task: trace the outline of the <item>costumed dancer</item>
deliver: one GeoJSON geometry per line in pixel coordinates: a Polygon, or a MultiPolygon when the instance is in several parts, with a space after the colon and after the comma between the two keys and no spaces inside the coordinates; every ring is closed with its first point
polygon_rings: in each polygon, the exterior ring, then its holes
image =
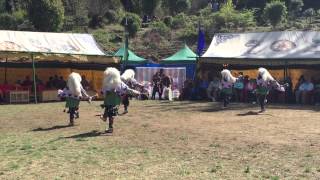
{"type": "Polygon", "coordinates": [[[103,87],[102,92],[104,95],[104,103],[102,106],[104,109],[104,113],[101,117],[102,121],[107,121],[107,119],[109,119],[109,123],[107,127],[105,132],[108,133],[113,133],[113,128],[114,118],[118,113],[118,106],[119,108],[121,102],[121,98],[124,94],[139,95],[141,94],[137,91],[130,88],[124,83],[121,80],[120,76],[120,72],[115,68],[107,68],[104,73],[103,87]]]}
{"type": "MultiPolygon", "coordinates": [[[[130,69],[127,69],[121,76],[121,80],[129,87],[132,89],[134,89],[138,87],[141,88],[143,88],[143,85],[139,84],[135,78],[135,74],[134,70],[130,69]]],[[[122,103],[124,106],[124,114],[128,113],[128,108],[130,103],[129,100],[130,96],[129,94],[125,94],[121,97],[122,99],[122,103]]]]}
{"type": "Polygon", "coordinates": [[[237,78],[234,77],[229,70],[225,69],[221,71],[222,80],[221,81],[221,89],[222,87],[221,94],[224,102],[223,106],[225,109],[229,103],[232,96],[232,88],[234,83],[236,82],[237,78]]]}
{"type": "Polygon", "coordinates": [[[82,86],[81,83],[82,80],[80,74],[73,72],[68,76],[67,86],[62,90],[58,90],[58,95],[60,98],[64,98],[66,101],[64,112],[66,112],[66,108],[68,108],[69,118],[69,125],[72,126],[74,125],[74,120],[79,117],[79,108],[80,100],[86,98],[87,98],[90,103],[92,99],[86,92],[82,86]]]}
{"type": "Polygon", "coordinates": [[[257,88],[256,92],[257,98],[261,108],[261,111],[259,112],[265,112],[265,105],[267,102],[267,96],[269,93],[270,89],[272,89],[272,88],[282,92],[286,91],[284,86],[279,84],[271,75],[266,68],[259,68],[258,71],[257,84],[257,88]]]}

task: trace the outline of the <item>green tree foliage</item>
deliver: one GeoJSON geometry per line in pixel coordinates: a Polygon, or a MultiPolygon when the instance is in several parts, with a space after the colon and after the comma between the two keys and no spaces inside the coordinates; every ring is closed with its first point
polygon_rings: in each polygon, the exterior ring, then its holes
{"type": "Polygon", "coordinates": [[[156,9],[159,5],[160,4],[160,0],[142,0],[142,8],[144,13],[150,15],[154,15],[154,13],[156,9]]]}
{"type": "Polygon", "coordinates": [[[226,4],[223,6],[219,12],[213,14],[209,19],[212,19],[212,25],[214,29],[218,30],[225,29],[236,28],[240,27],[245,28],[249,26],[255,26],[254,12],[249,10],[241,11],[236,11],[232,3],[232,0],[228,0],[226,4]]]}
{"type": "Polygon", "coordinates": [[[8,13],[3,13],[1,14],[0,15],[0,29],[7,30],[16,30],[18,25],[17,19],[12,15],[8,13]]]}
{"type": "Polygon", "coordinates": [[[191,1],[189,0],[163,0],[163,3],[162,4],[164,8],[168,8],[171,14],[177,14],[183,12],[189,11],[189,10],[191,7],[191,1]]]}
{"type": "Polygon", "coordinates": [[[157,32],[161,35],[163,36],[167,36],[170,32],[170,30],[166,24],[164,22],[160,21],[155,21],[157,22],[153,22],[151,25],[152,29],[152,31],[157,32]]]}
{"type": "Polygon", "coordinates": [[[267,3],[266,7],[264,9],[264,16],[266,19],[274,28],[282,22],[285,21],[287,13],[287,8],[284,2],[280,1],[281,0],[278,0],[267,3]]]}
{"type": "Polygon", "coordinates": [[[136,34],[140,29],[142,24],[141,19],[139,16],[133,13],[127,13],[126,17],[124,17],[121,23],[121,25],[126,26],[129,33],[130,38],[131,37],[134,37],[136,34]]]}
{"type": "Polygon", "coordinates": [[[302,9],[304,5],[304,4],[303,0],[290,0],[289,5],[289,12],[290,16],[294,18],[295,17],[297,17],[302,10],[302,9]]]}
{"type": "Polygon", "coordinates": [[[316,13],[315,12],[313,8],[308,8],[310,9],[306,9],[303,13],[304,16],[308,19],[309,19],[309,23],[311,23],[313,15],[314,17],[316,13]]]}
{"type": "Polygon", "coordinates": [[[30,0],[29,7],[29,17],[31,21],[37,30],[44,31],[57,31],[61,29],[63,24],[64,16],[64,8],[62,3],[61,0],[30,0]]]}

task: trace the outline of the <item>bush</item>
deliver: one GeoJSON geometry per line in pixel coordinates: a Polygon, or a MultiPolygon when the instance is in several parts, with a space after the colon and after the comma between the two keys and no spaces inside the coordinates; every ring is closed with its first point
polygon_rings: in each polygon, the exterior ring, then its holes
{"type": "Polygon", "coordinates": [[[176,5],[176,12],[178,13],[187,11],[191,8],[191,4],[190,0],[177,0],[176,5]]]}
{"type": "Polygon", "coordinates": [[[154,22],[151,24],[152,30],[152,31],[157,32],[161,35],[163,36],[167,36],[170,32],[170,30],[166,25],[164,22],[158,21],[160,22],[154,22]]]}
{"type": "Polygon", "coordinates": [[[18,25],[16,18],[12,15],[7,13],[2,13],[4,14],[0,14],[0,28],[4,30],[16,30],[18,25]]]}
{"type": "MultiPolygon", "coordinates": [[[[129,33],[129,34],[130,37],[134,37],[139,30],[140,30],[142,23],[141,18],[137,15],[133,13],[128,13],[127,16],[127,29],[129,33]]],[[[126,17],[124,17],[121,22],[121,25],[125,26],[126,24],[126,17]]]]}
{"type": "Polygon", "coordinates": [[[18,24],[20,24],[24,22],[27,18],[27,12],[24,10],[19,10],[14,12],[13,11],[12,16],[14,16],[18,24]]]}
{"type": "Polygon", "coordinates": [[[163,0],[163,5],[166,9],[167,7],[171,13],[172,14],[177,14],[183,12],[189,11],[189,10],[191,7],[191,1],[189,0],[163,0]]]}
{"type": "Polygon", "coordinates": [[[187,18],[189,18],[183,13],[181,13],[179,14],[173,18],[172,25],[172,27],[176,29],[183,28],[186,26],[187,22],[187,18]]]}
{"type": "Polygon", "coordinates": [[[89,18],[86,16],[81,15],[77,15],[73,17],[73,21],[75,25],[80,26],[87,26],[89,22],[89,18]]]}
{"type": "Polygon", "coordinates": [[[154,15],[154,13],[160,2],[160,0],[142,0],[142,6],[143,12],[149,15],[154,15]]]}
{"type": "Polygon", "coordinates": [[[219,12],[215,13],[208,18],[208,19],[212,19],[212,27],[217,30],[235,28],[241,27],[244,28],[251,26],[255,26],[256,22],[255,23],[254,12],[249,10],[243,11],[236,11],[233,6],[231,0],[229,0],[221,9],[219,12]]]}
{"type": "Polygon", "coordinates": [[[289,8],[290,16],[293,17],[297,17],[301,11],[303,6],[304,6],[304,4],[303,0],[291,0],[289,4],[289,8]]]}
{"type": "Polygon", "coordinates": [[[264,16],[269,23],[274,27],[275,27],[283,21],[285,20],[287,13],[287,9],[284,2],[277,0],[278,1],[273,1],[269,3],[268,2],[266,6],[264,9],[264,16]]]}
{"type": "Polygon", "coordinates": [[[29,16],[30,20],[33,24],[37,30],[44,31],[57,31],[61,29],[63,25],[64,19],[64,8],[62,3],[61,0],[30,0],[29,5],[29,16]]]}
{"type": "Polygon", "coordinates": [[[122,19],[124,16],[124,12],[121,10],[116,10],[118,11],[114,10],[111,9],[109,10],[105,13],[104,17],[107,19],[108,23],[120,23],[122,19]]]}
{"type": "Polygon", "coordinates": [[[89,27],[96,29],[97,28],[102,28],[104,24],[103,17],[97,14],[92,16],[90,21],[89,23],[89,27]]]}
{"type": "Polygon", "coordinates": [[[173,22],[173,20],[172,16],[166,16],[163,21],[166,26],[171,27],[173,22]]]}

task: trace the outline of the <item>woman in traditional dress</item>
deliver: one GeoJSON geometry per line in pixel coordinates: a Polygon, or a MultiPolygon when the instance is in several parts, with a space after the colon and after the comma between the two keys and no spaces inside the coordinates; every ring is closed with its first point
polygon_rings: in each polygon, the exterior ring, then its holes
{"type": "Polygon", "coordinates": [[[113,133],[113,129],[114,117],[117,116],[118,112],[118,107],[120,106],[121,102],[121,97],[128,94],[133,95],[139,95],[141,94],[137,91],[130,88],[121,80],[120,73],[116,68],[107,68],[104,73],[103,87],[102,92],[104,96],[104,103],[101,107],[105,108],[104,113],[101,117],[102,121],[107,121],[107,119],[109,119],[109,123],[107,127],[105,132],[108,133],[113,133]]]}
{"type": "Polygon", "coordinates": [[[237,79],[237,78],[234,77],[229,70],[225,69],[221,72],[222,79],[221,80],[221,89],[222,87],[221,93],[223,100],[224,104],[223,105],[224,109],[228,105],[232,96],[232,90],[233,86],[237,79]]]}

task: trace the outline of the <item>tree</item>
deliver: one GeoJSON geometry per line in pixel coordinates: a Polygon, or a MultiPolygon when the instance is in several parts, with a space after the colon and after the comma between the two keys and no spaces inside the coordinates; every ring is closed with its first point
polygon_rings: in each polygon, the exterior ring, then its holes
{"type": "Polygon", "coordinates": [[[61,0],[30,0],[29,5],[29,16],[30,20],[33,24],[37,30],[48,32],[51,31],[57,31],[61,29],[63,24],[64,18],[64,8],[62,3],[61,0]]]}
{"type": "Polygon", "coordinates": [[[133,13],[127,13],[127,16],[123,18],[122,23],[121,21],[121,25],[126,26],[127,30],[128,30],[129,34],[130,37],[134,37],[141,27],[142,21],[141,23],[141,18],[137,15],[133,13]]]}
{"type": "Polygon", "coordinates": [[[312,21],[312,18],[315,14],[315,12],[313,8],[308,8],[310,9],[306,9],[303,13],[304,16],[308,19],[309,17],[309,23],[313,22],[312,21]]]}
{"type": "Polygon", "coordinates": [[[265,8],[264,9],[264,16],[266,19],[273,27],[274,28],[279,24],[286,19],[287,12],[287,8],[284,2],[283,2],[279,0],[276,0],[269,3],[267,3],[265,8]]]}
{"type": "Polygon", "coordinates": [[[162,6],[164,6],[164,8],[168,8],[171,14],[175,14],[173,15],[183,12],[188,11],[191,7],[191,1],[189,0],[163,0],[163,2],[162,6]]]}
{"type": "Polygon", "coordinates": [[[291,17],[293,18],[297,17],[302,10],[302,8],[304,5],[304,4],[303,0],[290,0],[289,5],[289,12],[291,17]]]}
{"type": "Polygon", "coordinates": [[[160,0],[142,0],[142,6],[143,12],[149,15],[154,15],[154,13],[160,2],[160,0]]]}

